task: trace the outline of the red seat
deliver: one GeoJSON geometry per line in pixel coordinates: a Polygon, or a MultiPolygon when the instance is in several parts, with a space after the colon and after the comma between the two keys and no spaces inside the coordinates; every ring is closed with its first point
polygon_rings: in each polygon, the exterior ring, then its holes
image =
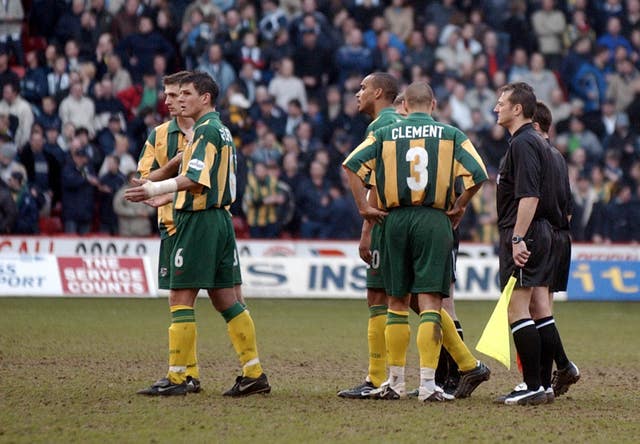
{"type": "Polygon", "coordinates": [[[54,217],[41,217],[39,220],[39,226],[41,234],[45,234],[49,235],[58,234],[63,232],[63,227],[62,222],[60,217],[54,217]]]}
{"type": "Polygon", "coordinates": [[[250,237],[248,224],[246,222],[242,217],[237,216],[233,216],[232,219],[234,229],[236,236],[236,238],[241,239],[246,239],[250,237]]]}

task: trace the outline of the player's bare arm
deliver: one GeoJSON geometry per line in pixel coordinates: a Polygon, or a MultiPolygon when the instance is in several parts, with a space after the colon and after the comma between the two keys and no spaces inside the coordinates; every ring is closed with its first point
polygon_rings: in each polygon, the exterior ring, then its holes
{"type": "Polygon", "coordinates": [[[155,182],[168,179],[174,177],[178,174],[179,168],[182,158],[182,152],[179,152],[166,164],[159,168],[150,172],[148,176],[148,179],[155,182]]]}
{"type": "Polygon", "coordinates": [[[373,207],[368,203],[367,196],[367,189],[363,186],[363,182],[357,174],[345,167],[345,170],[347,174],[349,185],[360,214],[363,218],[372,222],[373,223],[382,223],[385,217],[388,213],[373,207]]]}
{"type": "MultiPolygon", "coordinates": [[[[537,197],[524,197],[519,200],[518,206],[517,217],[513,232],[513,236],[519,236],[524,237],[526,234],[533,219],[539,200],[537,197]]],[[[526,263],[530,255],[530,251],[528,250],[525,242],[521,241],[513,244],[512,249],[513,258],[516,266],[523,267],[526,263]]]]}
{"type": "MultiPolygon", "coordinates": [[[[372,258],[371,249],[370,251],[371,243],[371,232],[373,227],[373,223],[366,219],[363,222],[360,241],[359,246],[359,255],[364,262],[370,263],[372,258]]],[[[377,208],[377,197],[376,190],[372,188],[368,190],[367,200],[370,206],[376,208],[377,208]]]]}
{"type": "Polygon", "coordinates": [[[481,182],[465,190],[456,200],[453,206],[450,210],[446,212],[447,216],[450,218],[453,229],[457,228],[466,210],[467,205],[473,196],[479,191],[482,186],[483,182],[481,182]]]}
{"type": "Polygon", "coordinates": [[[179,176],[177,177],[157,182],[141,179],[137,180],[143,183],[141,184],[125,190],[125,199],[134,202],[141,202],[149,199],[153,197],[169,193],[173,193],[177,191],[189,190],[202,187],[201,185],[184,176],[179,176]]]}

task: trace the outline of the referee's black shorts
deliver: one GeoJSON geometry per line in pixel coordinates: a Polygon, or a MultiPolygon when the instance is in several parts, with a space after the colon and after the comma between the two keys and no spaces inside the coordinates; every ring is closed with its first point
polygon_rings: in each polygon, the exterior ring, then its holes
{"type": "Polygon", "coordinates": [[[560,230],[553,228],[552,231],[552,256],[555,260],[552,271],[552,278],[549,289],[551,292],[566,291],[569,277],[571,257],[571,236],[569,230],[560,230]]]}
{"type": "Polygon", "coordinates": [[[552,228],[548,221],[541,219],[532,221],[527,233],[524,237],[528,249],[531,253],[525,267],[516,269],[512,254],[512,245],[513,227],[499,230],[499,251],[500,287],[504,288],[511,275],[515,275],[517,279],[516,288],[528,288],[540,286],[549,286],[552,281],[552,267],[556,262],[552,248],[552,228]]]}

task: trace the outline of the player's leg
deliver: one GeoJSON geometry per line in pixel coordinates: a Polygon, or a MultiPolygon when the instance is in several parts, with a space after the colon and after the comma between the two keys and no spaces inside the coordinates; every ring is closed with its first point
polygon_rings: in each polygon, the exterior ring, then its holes
{"type": "Polygon", "coordinates": [[[386,399],[399,399],[406,396],[406,386],[404,377],[406,358],[410,337],[410,328],[408,319],[410,298],[409,289],[412,281],[411,264],[407,257],[410,242],[408,225],[411,220],[404,214],[409,210],[402,208],[390,213],[382,224],[381,231],[381,256],[382,274],[387,295],[388,307],[385,330],[385,338],[387,353],[387,363],[389,367],[389,378],[380,388],[371,392],[371,397],[386,399]],[[390,245],[394,248],[384,248],[390,245]]]}
{"type": "Polygon", "coordinates": [[[376,223],[371,232],[371,241],[370,245],[371,261],[367,269],[366,277],[367,293],[367,301],[369,313],[367,328],[368,352],[369,357],[368,372],[364,382],[354,387],[337,392],[339,397],[358,399],[365,399],[371,390],[378,387],[387,379],[386,370],[386,347],[385,332],[387,316],[387,298],[382,277],[380,254],[380,244],[381,228],[376,223]]]}
{"type": "Polygon", "coordinates": [[[271,389],[266,376],[263,371],[258,354],[255,326],[252,317],[246,308],[238,300],[234,287],[235,239],[233,233],[233,228],[229,214],[223,210],[213,210],[213,222],[217,227],[213,242],[215,246],[211,262],[216,264],[208,292],[211,301],[214,307],[226,321],[228,334],[242,367],[242,375],[238,377],[233,387],[224,393],[225,396],[244,396],[259,393],[269,393],[271,389]]]}

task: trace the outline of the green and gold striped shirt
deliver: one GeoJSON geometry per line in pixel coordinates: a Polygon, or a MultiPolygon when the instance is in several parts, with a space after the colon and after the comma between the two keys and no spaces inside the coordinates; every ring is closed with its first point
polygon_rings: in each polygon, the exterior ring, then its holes
{"type": "Polygon", "coordinates": [[[406,206],[427,206],[448,211],[454,199],[454,182],[456,177],[461,177],[465,188],[469,188],[488,179],[485,166],[473,145],[460,129],[435,121],[430,115],[423,113],[413,113],[404,120],[384,127],[373,132],[342,163],[349,169],[357,174],[365,183],[369,175],[374,174],[380,203],[384,209],[406,206]]]}
{"type": "MultiPolygon", "coordinates": [[[[382,109],[379,113],[377,117],[369,124],[366,130],[366,134],[369,135],[375,131],[379,129],[383,128],[391,124],[399,122],[405,119],[401,115],[396,112],[394,108],[390,107],[382,109]]],[[[366,178],[365,183],[369,185],[375,186],[375,174],[371,174],[366,178]]]]}
{"type": "Polygon", "coordinates": [[[269,205],[263,203],[264,199],[269,196],[278,194],[278,180],[268,175],[263,181],[259,181],[254,174],[250,173],[247,178],[247,186],[245,190],[244,199],[246,206],[247,222],[249,226],[263,227],[269,224],[273,224],[277,222],[277,205],[273,204],[269,205]]]}
{"type": "MultiPolygon", "coordinates": [[[[151,172],[167,164],[178,152],[182,152],[186,145],[186,139],[175,118],[156,127],[149,135],[141,152],[138,163],[138,172],[141,178],[147,178],[151,172]]],[[[173,203],[168,203],[158,209],[158,226],[162,240],[176,233],[173,217],[173,203]]]]}
{"type": "Polygon", "coordinates": [[[222,208],[229,205],[235,201],[236,193],[236,152],[231,133],[222,123],[217,112],[210,112],[201,117],[194,125],[193,142],[186,147],[183,156],[180,170],[180,174],[201,185],[199,191],[180,191],[176,193],[175,202],[175,210],[186,211],[199,211],[211,208],[222,208]]]}

